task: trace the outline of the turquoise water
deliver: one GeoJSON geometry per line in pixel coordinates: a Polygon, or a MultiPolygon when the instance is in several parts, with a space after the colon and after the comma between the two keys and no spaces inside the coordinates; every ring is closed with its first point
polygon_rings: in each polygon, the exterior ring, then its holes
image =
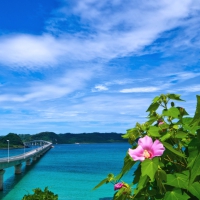
{"type": "MultiPolygon", "coordinates": [[[[39,159],[31,164],[31,166],[26,166],[23,162],[22,175],[14,175],[14,167],[5,169],[6,171],[4,175],[4,191],[0,192],[0,199],[5,200],[21,200],[25,194],[32,193],[32,189],[39,187],[43,189],[47,186],[53,192],[59,196],[59,200],[79,200],[83,199],[90,200],[111,200],[114,193],[112,184],[107,184],[94,191],[91,190],[95,186],[111,172],[118,175],[123,164],[123,159],[129,147],[128,143],[122,143],[120,144],[117,143],[113,144],[82,144],[60,145],[56,145],[49,151],[39,159]]],[[[131,172],[123,178],[124,181],[131,182],[132,178],[131,172]]],[[[24,152],[24,148],[19,150],[10,150],[10,155],[24,152]]],[[[0,157],[7,156],[7,150],[0,150],[0,157]]]]}

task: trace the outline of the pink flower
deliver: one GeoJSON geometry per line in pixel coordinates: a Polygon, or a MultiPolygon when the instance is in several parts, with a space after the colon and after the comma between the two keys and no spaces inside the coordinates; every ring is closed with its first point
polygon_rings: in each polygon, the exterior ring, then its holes
{"type": "Polygon", "coordinates": [[[153,142],[151,137],[147,136],[144,137],[139,139],[138,142],[138,146],[137,148],[133,150],[134,149],[129,149],[129,154],[133,159],[134,161],[141,160],[139,161],[143,161],[147,158],[152,159],[153,157],[160,156],[162,155],[165,149],[162,143],[158,140],[156,140],[153,142]]]}
{"type": "Polygon", "coordinates": [[[117,190],[123,187],[125,185],[123,183],[119,182],[120,183],[116,183],[114,186],[114,190],[117,190]]]}
{"type": "Polygon", "coordinates": [[[161,121],[157,124],[160,125],[165,124],[163,123],[165,122],[161,121]]]}

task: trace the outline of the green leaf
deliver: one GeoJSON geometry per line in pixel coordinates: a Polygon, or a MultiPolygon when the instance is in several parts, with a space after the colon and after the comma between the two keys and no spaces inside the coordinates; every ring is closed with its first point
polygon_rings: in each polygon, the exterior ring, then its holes
{"type": "Polygon", "coordinates": [[[190,149],[189,147],[189,152],[188,163],[187,167],[191,169],[193,166],[198,154],[198,150],[196,148],[194,149],[190,149]]]}
{"type": "Polygon", "coordinates": [[[114,194],[113,200],[126,200],[127,199],[127,195],[124,194],[125,190],[124,192],[125,188],[122,188],[114,194]]]}
{"type": "Polygon", "coordinates": [[[185,155],[182,153],[174,149],[170,144],[166,142],[162,142],[165,147],[172,152],[177,155],[181,157],[185,158],[185,155]]]}
{"type": "Polygon", "coordinates": [[[169,125],[167,123],[163,123],[163,124],[157,126],[161,129],[159,130],[168,129],[169,127],[169,125]]]}
{"type": "Polygon", "coordinates": [[[158,169],[159,159],[160,158],[156,157],[154,158],[151,160],[152,159],[147,159],[142,162],[141,165],[142,176],[145,176],[146,175],[150,177],[151,181],[154,181],[155,177],[155,174],[158,169]]]}
{"type": "Polygon", "coordinates": [[[178,131],[175,135],[175,138],[180,138],[181,139],[187,137],[188,134],[187,133],[182,131],[178,131]]]}
{"type": "Polygon", "coordinates": [[[200,183],[198,182],[194,182],[193,184],[189,185],[188,191],[193,195],[197,197],[199,200],[200,196],[200,183]]]}
{"type": "Polygon", "coordinates": [[[104,184],[107,183],[107,178],[103,179],[100,183],[96,185],[93,189],[94,190],[98,188],[104,184]]]}
{"type": "MultiPolygon", "coordinates": [[[[190,150],[198,149],[200,152],[200,139],[197,137],[194,137],[191,141],[188,146],[190,150]]],[[[197,132],[197,136],[199,136],[200,134],[198,133],[197,132]]]]}
{"type": "Polygon", "coordinates": [[[163,184],[163,182],[167,182],[167,175],[165,171],[163,170],[158,169],[158,170],[155,175],[155,178],[157,183],[157,187],[158,187],[161,194],[165,193],[166,190],[163,184]]]}
{"type": "Polygon", "coordinates": [[[140,136],[140,134],[136,128],[131,128],[133,129],[128,129],[126,134],[121,136],[125,139],[129,139],[129,143],[132,144],[134,143],[136,139],[140,136]]]}
{"type": "Polygon", "coordinates": [[[134,164],[138,164],[138,162],[133,161],[133,160],[129,155],[128,153],[127,153],[124,159],[124,164],[122,169],[119,175],[116,176],[116,180],[122,179],[120,178],[126,173],[132,168],[134,164]]]}
{"type": "Polygon", "coordinates": [[[179,129],[179,126],[177,125],[173,125],[173,129],[179,130],[177,129],[179,129]]]}
{"type": "Polygon", "coordinates": [[[114,175],[110,173],[111,174],[108,174],[107,178],[103,179],[100,183],[93,188],[93,190],[97,189],[98,188],[104,184],[106,183],[106,184],[110,182],[114,179],[114,175]]]}
{"type": "Polygon", "coordinates": [[[152,112],[157,110],[160,104],[156,102],[154,103],[152,103],[149,107],[146,112],[148,112],[152,113],[152,112]]]}
{"type": "Polygon", "coordinates": [[[160,137],[160,132],[159,134],[160,129],[159,128],[155,126],[151,126],[147,132],[149,136],[154,137],[160,137]]]}
{"type": "Polygon", "coordinates": [[[181,189],[173,189],[175,190],[166,192],[164,199],[165,200],[187,200],[191,197],[189,196],[185,193],[183,195],[181,189]]]}
{"type": "Polygon", "coordinates": [[[147,175],[143,175],[145,176],[141,176],[137,186],[136,190],[134,190],[134,195],[137,195],[140,191],[141,190],[145,187],[149,179],[147,175]]]}
{"type": "Polygon", "coordinates": [[[190,182],[191,184],[193,182],[198,175],[200,175],[200,155],[199,153],[193,163],[193,165],[191,169],[190,182]]]}
{"type": "Polygon", "coordinates": [[[197,95],[196,98],[197,96],[197,104],[196,108],[195,115],[191,123],[189,124],[195,126],[199,124],[200,122],[200,96],[197,95]]]}
{"type": "Polygon", "coordinates": [[[179,110],[181,115],[184,116],[185,115],[189,115],[185,109],[181,107],[177,107],[179,110]]]}
{"type": "Polygon", "coordinates": [[[154,104],[155,103],[159,100],[160,100],[160,96],[156,96],[153,100],[154,104]]]}
{"type": "Polygon", "coordinates": [[[182,95],[176,94],[169,94],[167,95],[169,99],[180,101],[185,101],[181,99],[180,100],[180,96],[182,95]]]}
{"type": "Polygon", "coordinates": [[[158,182],[158,180],[162,182],[164,182],[162,181],[167,182],[167,175],[165,171],[164,170],[160,170],[160,168],[156,173],[156,178],[158,182]]]}
{"type": "Polygon", "coordinates": [[[158,117],[157,119],[157,116],[152,116],[148,118],[150,119],[146,122],[149,124],[150,125],[157,121],[158,117]]]}
{"type": "Polygon", "coordinates": [[[170,116],[174,118],[179,118],[180,114],[179,110],[175,107],[171,107],[171,108],[167,110],[168,109],[164,109],[162,113],[164,117],[165,116],[170,116]]]}
{"type": "Polygon", "coordinates": [[[176,174],[167,174],[167,182],[164,184],[168,185],[184,189],[187,189],[188,185],[188,183],[189,177],[187,175],[178,173],[174,173],[176,174]]]}
{"type": "Polygon", "coordinates": [[[167,133],[160,138],[160,141],[163,142],[171,137],[171,135],[169,131],[168,133],[167,133]]]}

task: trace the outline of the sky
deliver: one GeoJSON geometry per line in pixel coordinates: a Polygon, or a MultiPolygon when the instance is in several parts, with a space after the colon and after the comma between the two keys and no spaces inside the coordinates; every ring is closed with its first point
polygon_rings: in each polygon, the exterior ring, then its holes
{"type": "Polygon", "coordinates": [[[136,122],[142,123],[146,121],[148,113],[146,111],[153,98],[161,94],[174,93],[179,94],[186,102],[177,102],[176,105],[185,107],[188,113],[193,117],[196,107],[196,95],[200,95],[200,0],[156,0],[152,1],[140,0],[106,0],[102,1],[96,0],[7,0],[0,2],[0,135],[5,135],[10,132],[21,134],[33,134],[45,131],[52,131],[56,133],[110,132],[125,133],[127,129],[135,127],[136,122]]]}

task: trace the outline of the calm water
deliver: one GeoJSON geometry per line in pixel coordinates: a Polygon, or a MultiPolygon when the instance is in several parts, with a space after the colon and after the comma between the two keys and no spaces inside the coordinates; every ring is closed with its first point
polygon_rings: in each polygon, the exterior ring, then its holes
{"type": "MultiPolygon", "coordinates": [[[[26,166],[23,162],[22,175],[14,175],[14,167],[5,169],[6,171],[4,175],[4,191],[0,193],[0,199],[5,200],[21,200],[24,194],[32,193],[32,189],[39,187],[43,189],[47,186],[53,192],[59,196],[59,200],[80,200],[85,199],[90,200],[111,200],[114,193],[112,184],[105,185],[92,192],[92,188],[97,185],[100,181],[106,177],[108,173],[113,172],[115,175],[119,173],[123,163],[123,159],[129,147],[127,143],[120,144],[114,143],[116,144],[82,144],[60,145],[56,145],[38,160],[33,162],[31,166],[26,166]]],[[[10,150],[10,154],[13,155],[24,153],[24,149],[17,150],[10,150]]],[[[124,181],[131,182],[132,178],[131,172],[123,178],[124,181]]],[[[0,157],[7,156],[7,150],[0,150],[0,157]]]]}

